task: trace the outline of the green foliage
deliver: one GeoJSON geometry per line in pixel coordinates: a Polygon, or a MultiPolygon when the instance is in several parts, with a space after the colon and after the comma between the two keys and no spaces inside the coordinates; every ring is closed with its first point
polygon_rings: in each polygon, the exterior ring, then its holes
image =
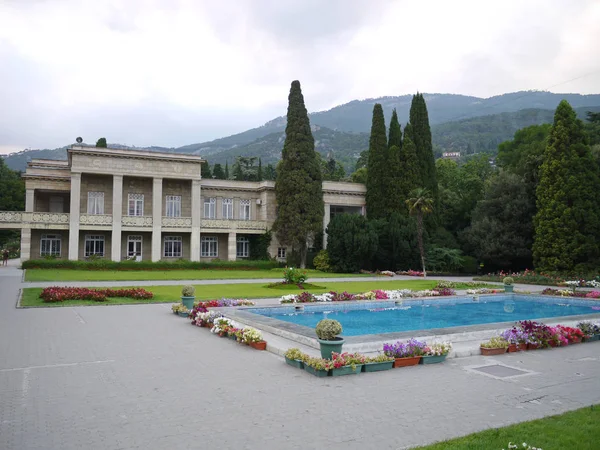
{"type": "Polygon", "coordinates": [[[345,178],[346,174],[343,166],[332,157],[331,157],[326,161],[317,153],[316,155],[318,160],[321,168],[323,180],[326,181],[339,181],[345,178]]]}
{"type": "Polygon", "coordinates": [[[228,163],[228,161],[226,161],[224,173],[225,173],[225,179],[229,179],[230,177],[228,163]]]}
{"type": "Polygon", "coordinates": [[[423,224],[423,217],[428,214],[432,213],[434,209],[434,200],[431,196],[431,194],[427,189],[421,188],[417,188],[411,192],[410,197],[406,201],[410,215],[416,216],[417,222],[417,237],[421,260],[424,276],[426,276],[425,261],[425,254],[423,238],[424,225],[423,224]]]}
{"type": "Polygon", "coordinates": [[[313,260],[313,265],[315,269],[324,272],[329,272],[331,269],[329,255],[327,249],[322,249],[324,250],[320,250],[313,260]]]}
{"type": "Polygon", "coordinates": [[[398,150],[402,148],[402,133],[400,124],[398,120],[396,109],[394,108],[391,119],[390,123],[388,144],[389,148],[394,146],[398,148],[398,150]]]}
{"type": "Polygon", "coordinates": [[[533,251],[536,268],[548,271],[570,271],[597,263],[600,255],[599,241],[600,233],[599,201],[600,183],[598,166],[592,156],[582,124],[569,104],[562,100],[556,110],[554,123],[551,129],[540,172],[540,180],[536,190],[537,204],[537,213],[534,219],[535,229],[535,237],[533,251]]]}
{"type": "Polygon", "coordinates": [[[201,177],[204,178],[208,179],[212,178],[212,174],[211,171],[210,166],[207,162],[203,162],[201,165],[201,177]]]}
{"type": "Polygon", "coordinates": [[[438,189],[435,165],[432,142],[432,138],[427,108],[423,95],[419,93],[413,96],[410,111],[410,123],[412,127],[412,135],[413,141],[416,147],[416,152],[419,163],[419,181],[418,186],[425,188],[429,191],[434,203],[437,203],[438,195],[438,189]]]}
{"type": "Polygon", "coordinates": [[[503,284],[506,285],[513,285],[514,283],[514,279],[511,277],[504,277],[503,280],[503,284]]]}
{"type": "Polygon", "coordinates": [[[357,172],[360,168],[364,168],[366,169],[368,165],[368,157],[369,151],[365,150],[360,153],[355,165],[355,169],[357,172]]]}
{"type": "Polygon", "coordinates": [[[454,273],[460,271],[463,266],[463,260],[462,251],[458,249],[433,246],[427,250],[427,263],[430,271],[447,273],[452,272],[454,273]]]}
{"type": "Polygon", "coordinates": [[[351,174],[350,179],[351,182],[366,184],[367,180],[367,168],[365,167],[361,167],[351,174]]]}
{"type": "Polygon", "coordinates": [[[278,166],[276,183],[275,187],[278,212],[274,227],[278,240],[282,245],[289,246],[298,251],[302,268],[306,267],[307,247],[310,238],[322,230],[324,207],[322,192],[322,175],[314,148],[314,141],[311,131],[308,116],[299,81],[294,81],[291,86],[287,116],[286,138],[282,153],[282,160],[278,166]]]}
{"type": "Polygon", "coordinates": [[[265,169],[263,177],[264,180],[274,181],[276,178],[276,172],[274,167],[270,164],[269,163],[265,169]]]}
{"type": "Polygon", "coordinates": [[[333,217],[329,224],[327,229],[328,239],[327,249],[329,256],[330,264],[334,271],[339,272],[358,272],[366,262],[370,261],[377,250],[378,240],[377,234],[372,223],[368,222],[365,217],[355,214],[341,214],[333,217]]]}
{"type": "Polygon", "coordinates": [[[390,214],[389,218],[370,221],[378,237],[378,245],[377,250],[372,261],[372,268],[382,270],[407,270],[419,266],[419,255],[416,223],[406,215],[397,212],[390,214]]]}
{"type": "Polygon", "coordinates": [[[377,102],[373,109],[373,116],[369,147],[368,166],[368,174],[372,175],[367,177],[367,182],[366,203],[367,213],[370,219],[375,219],[385,217],[386,213],[388,199],[386,195],[387,188],[386,183],[387,164],[388,158],[386,130],[382,106],[377,102]]]}
{"type": "Polygon", "coordinates": [[[284,283],[289,284],[297,285],[298,284],[302,284],[306,282],[308,278],[306,271],[291,267],[286,267],[283,272],[283,277],[284,283]]]}
{"type": "MultiPolygon", "coordinates": [[[[9,169],[5,163],[3,158],[0,158],[0,211],[23,211],[25,208],[25,186],[24,181],[21,177],[19,172],[9,169]]],[[[0,248],[7,247],[11,253],[11,258],[15,256],[20,246],[18,241],[20,234],[18,231],[10,230],[0,230],[0,248]]]]}
{"type": "Polygon", "coordinates": [[[216,179],[226,179],[225,173],[222,166],[218,163],[214,165],[213,170],[213,174],[216,179]]]}
{"type": "Polygon", "coordinates": [[[270,260],[271,258],[268,250],[272,239],[272,233],[269,229],[265,233],[258,235],[249,235],[249,252],[251,260],[270,260]]]}
{"type": "Polygon", "coordinates": [[[101,148],[107,148],[107,143],[106,138],[103,137],[98,139],[95,146],[101,148]]]}
{"type": "MultiPolygon", "coordinates": [[[[400,200],[401,199],[403,203],[409,196],[410,192],[419,186],[419,162],[417,157],[416,148],[413,140],[412,127],[408,123],[404,131],[403,145],[400,149],[399,156],[400,163],[398,188],[400,200]]],[[[405,206],[402,210],[407,212],[407,208],[405,206]]]]}
{"type": "Polygon", "coordinates": [[[262,161],[260,157],[257,171],[257,181],[262,181],[263,179],[262,161]]]}
{"type": "Polygon", "coordinates": [[[209,262],[195,262],[184,260],[150,262],[152,261],[128,261],[116,262],[104,259],[92,261],[80,261],[61,259],[50,260],[42,259],[32,259],[22,263],[22,269],[57,269],[94,270],[116,270],[123,271],[132,270],[136,271],[143,270],[157,270],[161,271],[170,270],[178,270],[193,269],[197,270],[208,269],[258,270],[266,270],[279,267],[279,263],[275,261],[224,261],[216,260],[209,262]]]}
{"type": "Polygon", "coordinates": [[[181,293],[182,296],[187,297],[193,297],[195,294],[195,287],[192,285],[186,285],[184,286],[183,287],[181,293]]]}
{"type": "Polygon", "coordinates": [[[404,202],[406,198],[403,194],[403,185],[405,181],[403,178],[402,165],[400,153],[400,148],[395,145],[389,148],[388,153],[388,159],[385,176],[386,180],[386,188],[384,200],[386,204],[385,215],[386,217],[395,212],[405,212],[406,208],[404,202]]]}
{"type": "Polygon", "coordinates": [[[317,323],[315,331],[319,339],[324,340],[334,340],[335,337],[343,332],[342,325],[338,321],[330,319],[323,319],[317,323]]]}

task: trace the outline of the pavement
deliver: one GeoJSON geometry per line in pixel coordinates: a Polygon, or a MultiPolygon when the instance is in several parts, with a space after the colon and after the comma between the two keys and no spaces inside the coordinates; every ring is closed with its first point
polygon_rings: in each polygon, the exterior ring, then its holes
{"type": "Polygon", "coordinates": [[[0,450],[134,449],[184,449],[201,448],[240,449],[403,449],[600,403],[600,342],[492,357],[475,356],[449,360],[442,364],[389,370],[385,372],[320,379],[285,364],[282,358],[268,352],[261,352],[215,336],[172,314],[168,304],[15,309],[23,274],[17,266],[0,269],[0,450]],[[496,375],[476,371],[476,367],[501,366],[483,369],[496,375]],[[511,374],[503,379],[501,371],[511,374]]]}

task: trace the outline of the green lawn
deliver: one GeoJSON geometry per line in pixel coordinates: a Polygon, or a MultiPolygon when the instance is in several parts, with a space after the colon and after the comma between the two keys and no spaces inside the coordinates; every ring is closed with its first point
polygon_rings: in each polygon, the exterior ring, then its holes
{"type": "Polygon", "coordinates": [[[508,442],[516,443],[521,450],[523,441],[531,446],[547,450],[562,450],[566,449],[589,450],[598,449],[600,444],[600,405],[596,405],[563,414],[529,422],[525,422],[502,428],[488,430],[463,437],[418,448],[424,450],[493,450],[508,449],[508,442]]]}
{"type": "MultiPolygon", "coordinates": [[[[166,302],[179,302],[182,286],[174,286],[151,286],[143,288],[154,292],[154,298],[150,300],[137,300],[126,298],[110,298],[105,302],[98,302],[83,300],[79,301],[73,300],[62,303],[45,303],[39,298],[42,288],[29,288],[23,289],[22,306],[73,306],[80,305],[113,304],[155,303],[166,302]]],[[[206,300],[224,298],[256,298],[279,297],[285,294],[295,294],[303,292],[299,289],[287,290],[283,293],[281,290],[269,288],[261,284],[216,284],[214,285],[196,285],[196,298],[200,300],[206,300]]],[[[306,289],[313,293],[322,293],[332,291],[347,291],[351,293],[359,293],[371,290],[384,288],[388,290],[395,289],[410,289],[415,290],[432,289],[438,282],[434,280],[415,279],[417,280],[404,280],[380,282],[375,281],[355,282],[318,282],[322,289],[306,289]]]]}
{"type": "MultiPolygon", "coordinates": [[[[46,281],[50,282],[57,281],[122,281],[159,280],[190,280],[221,279],[249,279],[272,278],[282,278],[284,269],[279,268],[268,270],[226,270],[220,269],[192,270],[174,270],[162,271],[154,270],[100,271],[61,269],[27,269],[25,281],[46,281]]],[[[373,275],[331,273],[307,269],[309,278],[360,277],[364,277],[373,275]]]]}

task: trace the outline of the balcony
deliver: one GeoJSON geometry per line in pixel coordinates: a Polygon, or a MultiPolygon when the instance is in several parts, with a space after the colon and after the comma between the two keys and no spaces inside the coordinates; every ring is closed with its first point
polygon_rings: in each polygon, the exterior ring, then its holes
{"type": "Polygon", "coordinates": [[[67,229],[69,225],[69,213],[38,212],[2,211],[0,214],[0,228],[26,228],[45,229],[54,227],[61,229],[67,229]]]}
{"type": "Polygon", "coordinates": [[[162,217],[162,228],[174,228],[178,229],[191,228],[192,224],[192,217],[162,217]]]}
{"type": "Polygon", "coordinates": [[[112,226],[112,215],[102,214],[80,214],[80,226],[112,226]]]}
{"type": "Polygon", "coordinates": [[[139,228],[152,228],[153,224],[153,220],[152,216],[123,216],[121,221],[122,227],[139,228]]]}
{"type": "Polygon", "coordinates": [[[208,219],[201,219],[201,229],[204,233],[209,230],[222,231],[235,231],[255,233],[265,232],[267,229],[267,223],[264,221],[240,220],[230,220],[208,219]]]}

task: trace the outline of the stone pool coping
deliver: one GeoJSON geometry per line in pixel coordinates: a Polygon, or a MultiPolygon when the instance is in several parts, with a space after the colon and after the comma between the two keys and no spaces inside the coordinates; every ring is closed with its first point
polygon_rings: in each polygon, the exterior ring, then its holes
{"type": "MultiPolygon", "coordinates": [[[[479,344],[483,341],[495,336],[514,325],[514,321],[462,326],[353,336],[343,337],[345,341],[344,346],[344,351],[369,353],[381,351],[384,343],[413,338],[419,338],[430,341],[449,341],[453,343],[459,343],[460,352],[455,348],[449,357],[466,356],[479,353],[479,344]]],[[[313,328],[308,327],[253,313],[246,311],[250,309],[258,309],[277,308],[283,306],[292,307],[302,305],[306,310],[313,306],[327,306],[330,302],[322,302],[315,304],[291,304],[272,306],[264,306],[213,308],[211,310],[222,312],[225,316],[242,324],[253,327],[268,333],[311,348],[319,349],[319,344],[313,328]]],[[[588,314],[534,319],[549,325],[563,324],[569,326],[575,325],[580,321],[600,319],[600,312],[596,314],[588,314]]],[[[396,301],[392,300],[355,301],[351,304],[374,304],[389,303],[393,305],[400,301],[404,304],[411,302],[421,302],[425,300],[432,302],[446,302],[456,297],[442,297],[410,298],[396,301]]],[[[573,298],[550,296],[544,296],[533,294],[537,298],[541,297],[555,301],[560,299],[583,301],[579,298],[573,298]]],[[[479,298],[494,298],[499,294],[480,294],[479,298]]],[[[270,350],[274,353],[280,354],[286,349],[281,349],[271,346],[270,350]]],[[[585,302],[594,302],[600,306],[600,300],[586,298],[585,302]]],[[[526,297],[531,294],[517,294],[526,297]]],[[[511,296],[516,294],[507,294],[511,296]]]]}

